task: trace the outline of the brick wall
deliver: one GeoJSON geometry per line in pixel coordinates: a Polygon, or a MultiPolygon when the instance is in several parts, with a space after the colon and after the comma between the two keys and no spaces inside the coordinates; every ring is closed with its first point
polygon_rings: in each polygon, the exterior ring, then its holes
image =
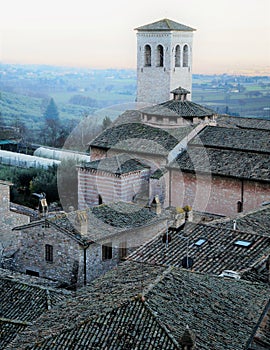
{"type": "Polygon", "coordinates": [[[148,189],[149,170],[137,171],[119,176],[102,171],[94,171],[82,169],[79,169],[78,173],[79,209],[84,209],[89,206],[95,206],[99,204],[99,197],[100,195],[103,203],[107,203],[121,201],[129,202],[133,200],[134,196],[139,193],[148,189]]]}
{"type": "Polygon", "coordinates": [[[167,190],[167,195],[166,204],[174,206],[180,206],[191,205],[194,210],[203,211],[223,215],[233,215],[237,213],[237,205],[238,201],[242,201],[242,185],[243,187],[243,211],[246,212],[250,210],[255,209],[270,198],[270,184],[265,184],[253,181],[244,181],[243,186],[241,180],[237,179],[214,176],[213,177],[205,175],[187,173],[183,173],[172,169],[168,185],[171,184],[171,190],[167,190]]]}

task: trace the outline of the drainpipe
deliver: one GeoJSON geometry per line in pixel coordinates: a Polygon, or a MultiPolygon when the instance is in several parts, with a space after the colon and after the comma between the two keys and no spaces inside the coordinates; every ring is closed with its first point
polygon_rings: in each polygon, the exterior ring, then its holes
{"type": "Polygon", "coordinates": [[[86,285],[87,281],[87,256],[86,252],[89,246],[90,245],[88,245],[84,247],[84,286],[86,285]]]}
{"type": "Polygon", "coordinates": [[[172,175],[172,171],[170,168],[169,173],[169,207],[171,207],[171,189],[172,175]]]}
{"type": "Polygon", "coordinates": [[[244,201],[244,181],[242,178],[241,183],[241,200],[242,206],[241,210],[243,213],[244,201]]]}

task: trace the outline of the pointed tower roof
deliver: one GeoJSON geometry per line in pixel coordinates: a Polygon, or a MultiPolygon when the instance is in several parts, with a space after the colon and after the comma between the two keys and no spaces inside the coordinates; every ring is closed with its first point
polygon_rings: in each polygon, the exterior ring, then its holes
{"type": "Polygon", "coordinates": [[[142,31],[194,31],[197,29],[192,28],[169,19],[163,19],[158,21],[136,28],[135,29],[135,30],[142,31]]]}

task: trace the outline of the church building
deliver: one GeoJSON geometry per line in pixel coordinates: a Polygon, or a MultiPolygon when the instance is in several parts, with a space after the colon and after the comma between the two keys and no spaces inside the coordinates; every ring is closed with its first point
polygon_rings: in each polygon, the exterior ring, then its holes
{"type": "Polygon", "coordinates": [[[230,116],[217,116],[216,112],[206,107],[191,101],[192,77],[192,40],[194,28],[166,19],[137,28],[137,101],[151,104],[139,110],[128,110],[118,117],[113,124],[94,139],[90,144],[90,162],[78,166],[78,206],[80,210],[98,205],[121,201],[132,202],[148,207],[158,198],[162,208],[190,206],[196,210],[221,215],[231,215],[238,212],[251,210],[270,200],[270,173],[269,169],[270,157],[270,122],[260,123],[251,123],[245,118],[236,118],[237,122],[233,124],[230,116]]]}

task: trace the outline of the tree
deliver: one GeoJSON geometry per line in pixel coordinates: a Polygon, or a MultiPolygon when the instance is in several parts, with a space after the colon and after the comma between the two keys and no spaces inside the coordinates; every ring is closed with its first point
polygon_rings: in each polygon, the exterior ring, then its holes
{"type": "Polygon", "coordinates": [[[47,139],[52,146],[55,146],[56,141],[58,134],[60,130],[60,125],[59,114],[58,109],[53,98],[51,98],[44,113],[45,120],[45,124],[47,128],[47,132],[45,129],[44,131],[48,137],[47,138],[47,139]]]}

